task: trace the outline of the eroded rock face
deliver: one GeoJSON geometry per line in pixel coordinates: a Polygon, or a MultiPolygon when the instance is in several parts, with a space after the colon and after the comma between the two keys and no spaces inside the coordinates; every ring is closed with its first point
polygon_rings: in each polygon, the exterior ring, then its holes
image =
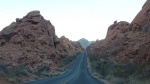
{"type": "Polygon", "coordinates": [[[130,31],[129,28],[130,23],[124,21],[120,21],[120,22],[117,23],[117,22],[113,24],[110,26],[109,26],[106,38],[105,40],[108,42],[110,42],[121,37],[123,37],[126,32],[130,31]]]}
{"type": "Polygon", "coordinates": [[[147,0],[143,6],[141,10],[136,16],[133,20],[132,23],[133,26],[134,24],[133,29],[136,30],[137,28],[146,32],[149,32],[150,28],[149,30],[150,23],[149,25],[150,21],[150,0],[147,0]]]}
{"type": "Polygon", "coordinates": [[[64,54],[66,57],[65,53],[69,52],[72,53],[70,51],[72,50],[69,50],[74,48],[74,47],[69,40],[69,39],[63,36],[59,39],[61,42],[61,44],[60,42],[56,48],[61,52],[64,53],[64,54]]]}
{"type": "Polygon", "coordinates": [[[12,23],[1,31],[0,34],[0,60],[6,62],[4,63],[9,64],[12,66],[17,66],[21,65],[35,67],[40,64],[45,64],[51,67],[51,66],[55,66],[58,64],[62,57],[62,55],[65,56],[65,57],[74,55],[76,52],[80,52],[81,51],[81,47],[80,46],[76,47],[72,42],[65,38],[61,38],[59,39],[55,33],[55,29],[53,25],[52,25],[50,21],[44,19],[44,18],[40,13],[40,11],[32,11],[22,18],[18,18],[15,20],[17,21],[12,23]]]}
{"type": "Polygon", "coordinates": [[[95,54],[99,53],[99,50],[100,52],[102,47],[103,49],[104,41],[105,40],[98,40],[95,42],[90,44],[90,46],[88,46],[86,50],[90,53],[95,54]]]}
{"type": "MultiPolygon", "coordinates": [[[[102,40],[98,40],[94,43],[91,44],[87,49],[89,52],[94,53],[104,52],[109,51],[106,49],[109,49],[108,46],[117,40],[123,38],[128,32],[132,32],[132,30],[130,28],[130,23],[124,21],[116,22],[116,20],[113,24],[108,27],[108,29],[107,33],[106,38],[102,40]]],[[[115,48],[114,46],[113,48],[115,48]]]]}
{"type": "Polygon", "coordinates": [[[150,9],[150,0],[147,0],[141,11],[138,14],[131,23],[131,24],[127,22],[123,21],[116,23],[118,22],[114,22],[108,29],[107,35],[105,39],[100,41],[98,41],[90,45],[87,50],[88,50],[89,53],[97,53],[97,54],[101,52],[101,53],[105,53],[111,55],[113,60],[121,63],[134,63],[149,64],[150,62],[150,55],[149,51],[150,39],[150,35],[149,30],[150,24],[149,19],[149,15],[147,14],[150,9]]]}
{"type": "Polygon", "coordinates": [[[71,56],[76,54],[75,53],[83,51],[82,50],[82,49],[80,45],[80,43],[71,41],[67,38],[64,36],[63,36],[59,39],[60,43],[57,45],[56,49],[60,52],[62,53],[62,57],[66,57],[67,55],[71,56]]]}

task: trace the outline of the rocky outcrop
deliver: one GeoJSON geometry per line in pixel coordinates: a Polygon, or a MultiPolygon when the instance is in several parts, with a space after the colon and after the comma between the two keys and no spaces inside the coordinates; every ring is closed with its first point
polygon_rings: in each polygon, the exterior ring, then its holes
{"type": "Polygon", "coordinates": [[[105,40],[98,40],[95,42],[90,44],[86,49],[89,53],[95,54],[99,53],[99,50],[100,52],[102,47],[103,49],[104,41],[105,40]]]}
{"type": "Polygon", "coordinates": [[[147,0],[141,11],[138,14],[131,23],[131,24],[127,22],[124,21],[118,22],[115,21],[108,29],[107,35],[105,39],[100,41],[98,41],[90,45],[87,49],[89,53],[105,53],[111,55],[112,58],[110,58],[114,61],[121,63],[132,63],[149,64],[150,62],[150,53],[147,51],[149,51],[150,39],[149,26],[150,28],[149,15],[148,15],[150,8],[150,0],[147,0]]]}
{"type": "Polygon", "coordinates": [[[132,22],[133,28],[134,30],[138,30],[136,29],[141,30],[145,32],[150,32],[150,27],[149,29],[150,23],[150,0],[147,0],[143,6],[142,9],[133,20],[132,22]]]}
{"type": "Polygon", "coordinates": [[[56,49],[61,53],[62,53],[62,57],[65,57],[69,55],[70,56],[71,56],[78,52],[82,51],[82,49],[79,43],[77,42],[70,41],[69,39],[64,36],[60,37],[59,41],[61,42],[57,45],[56,49]]]}
{"type": "MultiPolygon", "coordinates": [[[[108,29],[107,33],[106,38],[102,40],[98,40],[94,43],[93,43],[86,49],[91,53],[96,53],[109,51],[107,50],[109,49],[111,49],[107,47],[111,44],[114,44],[112,43],[117,41],[116,40],[123,38],[125,35],[127,33],[132,31],[130,28],[130,23],[129,23],[125,21],[122,21],[118,22],[116,20],[113,24],[108,27],[108,29]]],[[[113,47],[111,48],[117,48],[112,45],[113,47]]]]}
{"type": "Polygon", "coordinates": [[[108,27],[108,30],[107,35],[105,40],[107,41],[105,42],[110,42],[116,39],[123,37],[126,32],[130,31],[129,28],[130,23],[123,21],[119,21],[121,22],[117,22],[108,27]]]}
{"type": "Polygon", "coordinates": [[[63,57],[71,56],[78,52],[81,52],[82,48],[81,48],[80,44],[72,43],[74,42],[70,41],[64,37],[60,38],[59,39],[55,33],[55,29],[54,27],[49,20],[45,20],[43,16],[40,13],[40,11],[32,11],[22,18],[17,18],[15,22],[12,23],[1,31],[0,34],[0,62],[6,64],[8,64],[13,67],[14,66],[21,66],[19,65],[25,66],[29,66],[36,69],[37,66],[41,64],[44,64],[50,67],[53,66],[57,66],[62,58],[63,57]]]}

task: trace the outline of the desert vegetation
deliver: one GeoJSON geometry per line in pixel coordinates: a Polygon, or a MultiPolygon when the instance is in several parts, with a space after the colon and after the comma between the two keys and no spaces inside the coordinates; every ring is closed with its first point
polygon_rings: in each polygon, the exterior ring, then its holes
{"type": "Polygon", "coordinates": [[[149,84],[150,82],[150,72],[146,72],[145,70],[147,66],[148,65],[143,65],[138,63],[130,64],[131,63],[125,64],[121,64],[116,62],[112,62],[109,55],[107,55],[102,53],[100,54],[90,54],[88,55],[90,62],[91,67],[92,69],[92,73],[96,72],[95,76],[96,75],[99,75],[97,76],[101,79],[105,79],[113,83],[114,84],[149,84]]]}
{"type": "Polygon", "coordinates": [[[78,53],[72,56],[68,56],[67,58],[62,59],[60,67],[62,67],[61,71],[62,70],[65,71],[66,70],[70,67],[73,61],[79,56],[80,52],[78,52],[78,53]]]}
{"type": "Polygon", "coordinates": [[[12,67],[11,65],[5,64],[0,64],[0,76],[3,77],[10,82],[13,83],[17,84],[25,81],[29,81],[28,77],[29,78],[33,80],[34,79],[49,77],[57,76],[63,73],[70,67],[72,63],[80,53],[78,53],[73,56],[69,56],[65,58],[62,59],[59,66],[57,66],[55,71],[51,71],[51,68],[48,66],[44,64],[40,64],[37,66],[35,67],[37,68],[33,68],[29,66],[19,65],[21,66],[12,67]],[[24,80],[21,79],[25,78],[24,79],[24,80]],[[32,79],[31,77],[32,75],[32,79]]]}

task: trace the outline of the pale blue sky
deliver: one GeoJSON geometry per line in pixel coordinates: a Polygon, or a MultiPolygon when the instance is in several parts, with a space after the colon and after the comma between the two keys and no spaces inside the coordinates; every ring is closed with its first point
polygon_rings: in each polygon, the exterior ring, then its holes
{"type": "Polygon", "coordinates": [[[6,26],[8,26],[11,22],[15,21],[15,18],[21,18],[26,15],[29,11],[36,10],[40,10],[45,19],[50,20],[53,25],[55,26],[56,34],[60,37],[63,35],[67,37],[71,40],[75,41],[83,37],[88,39],[89,40],[104,39],[106,35],[108,26],[112,24],[115,20],[122,21],[126,21],[131,22],[136,15],[141,9],[146,0],[0,0],[0,17],[1,15],[0,24],[0,30],[1,30],[6,26]]]}

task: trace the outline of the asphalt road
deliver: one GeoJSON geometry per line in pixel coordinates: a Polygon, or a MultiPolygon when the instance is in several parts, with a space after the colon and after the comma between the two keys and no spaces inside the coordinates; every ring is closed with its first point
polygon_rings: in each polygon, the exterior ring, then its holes
{"type": "Polygon", "coordinates": [[[104,84],[104,83],[98,80],[92,76],[91,75],[88,70],[87,65],[87,54],[85,53],[81,53],[72,65],[68,70],[67,72],[59,76],[53,77],[51,78],[41,79],[42,80],[32,81],[25,84],[104,84]]]}

